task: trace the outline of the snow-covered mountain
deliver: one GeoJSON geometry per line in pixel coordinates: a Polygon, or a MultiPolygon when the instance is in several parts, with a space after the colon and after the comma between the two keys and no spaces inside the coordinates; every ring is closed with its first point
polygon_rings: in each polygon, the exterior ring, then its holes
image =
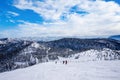
{"type": "Polygon", "coordinates": [[[120,51],[108,49],[109,48],[105,48],[101,50],[95,50],[93,49],[79,53],[78,53],[74,55],[72,55],[73,60],[74,59],[78,59],[80,61],[90,61],[103,60],[120,60],[120,55],[119,57],[120,53],[119,54],[120,51]]]}
{"type": "Polygon", "coordinates": [[[29,66],[40,63],[45,62],[57,60],[61,60],[65,58],[66,59],[76,59],[82,61],[88,61],[105,60],[120,60],[120,42],[116,40],[110,39],[87,39],[69,38],[65,38],[57,40],[45,42],[43,41],[30,41],[26,40],[12,39],[4,38],[6,39],[0,39],[0,72],[8,71],[20,68],[28,67],[29,66]]]}

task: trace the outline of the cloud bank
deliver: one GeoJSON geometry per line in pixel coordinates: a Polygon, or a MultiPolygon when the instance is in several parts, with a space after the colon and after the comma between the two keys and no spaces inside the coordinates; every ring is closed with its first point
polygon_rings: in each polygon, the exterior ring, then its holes
{"type": "MultiPolygon", "coordinates": [[[[15,0],[13,4],[13,6],[19,9],[24,10],[31,10],[38,14],[44,18],[44,20],[42,24],[36,23],[32,23],[24,21],[22,21],[22,23],[18,25],[16,29],[8,30],[5,31],[0,34],[3,35],[7,37],[43,37],[50,36],[48,37],[61,36],[98,36],[113,35],[120,34],[120,5],[112,1],[106,2],[102,0],[95,0],[97,1],[91,0],[45,0],[41,1],[37,0],[15,0]]],[[[32,16],[33,15],[29,16],[32,17],[32,16]]]]}

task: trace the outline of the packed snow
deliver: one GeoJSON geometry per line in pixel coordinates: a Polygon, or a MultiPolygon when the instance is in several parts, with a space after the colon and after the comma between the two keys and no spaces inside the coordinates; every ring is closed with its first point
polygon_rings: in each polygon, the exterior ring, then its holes
{"type": "Polygon", "coordinates": [[[72,60],[68,60],[68,64],[63,64],[61,59],[61,61],[57,61],[57,63],[53,62],[48,62],[39,64],[26,68],[22,69],[18,69],[13,71],[8,72],[0,73],[0,80],[120,80],[120,62],[119,60],[109,61],[86,61],[72,60]]]}

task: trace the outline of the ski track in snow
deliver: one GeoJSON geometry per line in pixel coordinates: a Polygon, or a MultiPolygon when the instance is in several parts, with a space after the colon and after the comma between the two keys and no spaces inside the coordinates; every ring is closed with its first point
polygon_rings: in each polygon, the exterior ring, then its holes
{"type": "Polygon", "coordinates": [[[80,62],[76,60],[77,61],[73,60],[75,61],[70,61],[69,63],[69,60],[67,65],[66,65],[59,61],[56,65],[55,62],[50,62],[38,64],[27,68],[22,69],[18,69],[13,71],[8,72],[0,73],[0,80],[120,80],[120,62],[119,60],[111,61],[88,61],[84,62],[80,61],[80,62]]]}

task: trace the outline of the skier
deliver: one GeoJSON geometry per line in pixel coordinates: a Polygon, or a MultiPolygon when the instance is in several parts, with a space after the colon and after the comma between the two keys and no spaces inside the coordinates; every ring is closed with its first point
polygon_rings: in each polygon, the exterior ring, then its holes
{"type": "Polygon", "coordinates": [[[65,62],[66,61],[63,61],[63,65],[65,62]]]}
{"type": "Polygon", "coordinates": [[[57,61],[55,61],[55,64],[57,64],[57,61]]]}
{"type": "Polygon", "coordinates": [[[69,62],[66,60],[65,63],[66,64],[69,62]]]}

